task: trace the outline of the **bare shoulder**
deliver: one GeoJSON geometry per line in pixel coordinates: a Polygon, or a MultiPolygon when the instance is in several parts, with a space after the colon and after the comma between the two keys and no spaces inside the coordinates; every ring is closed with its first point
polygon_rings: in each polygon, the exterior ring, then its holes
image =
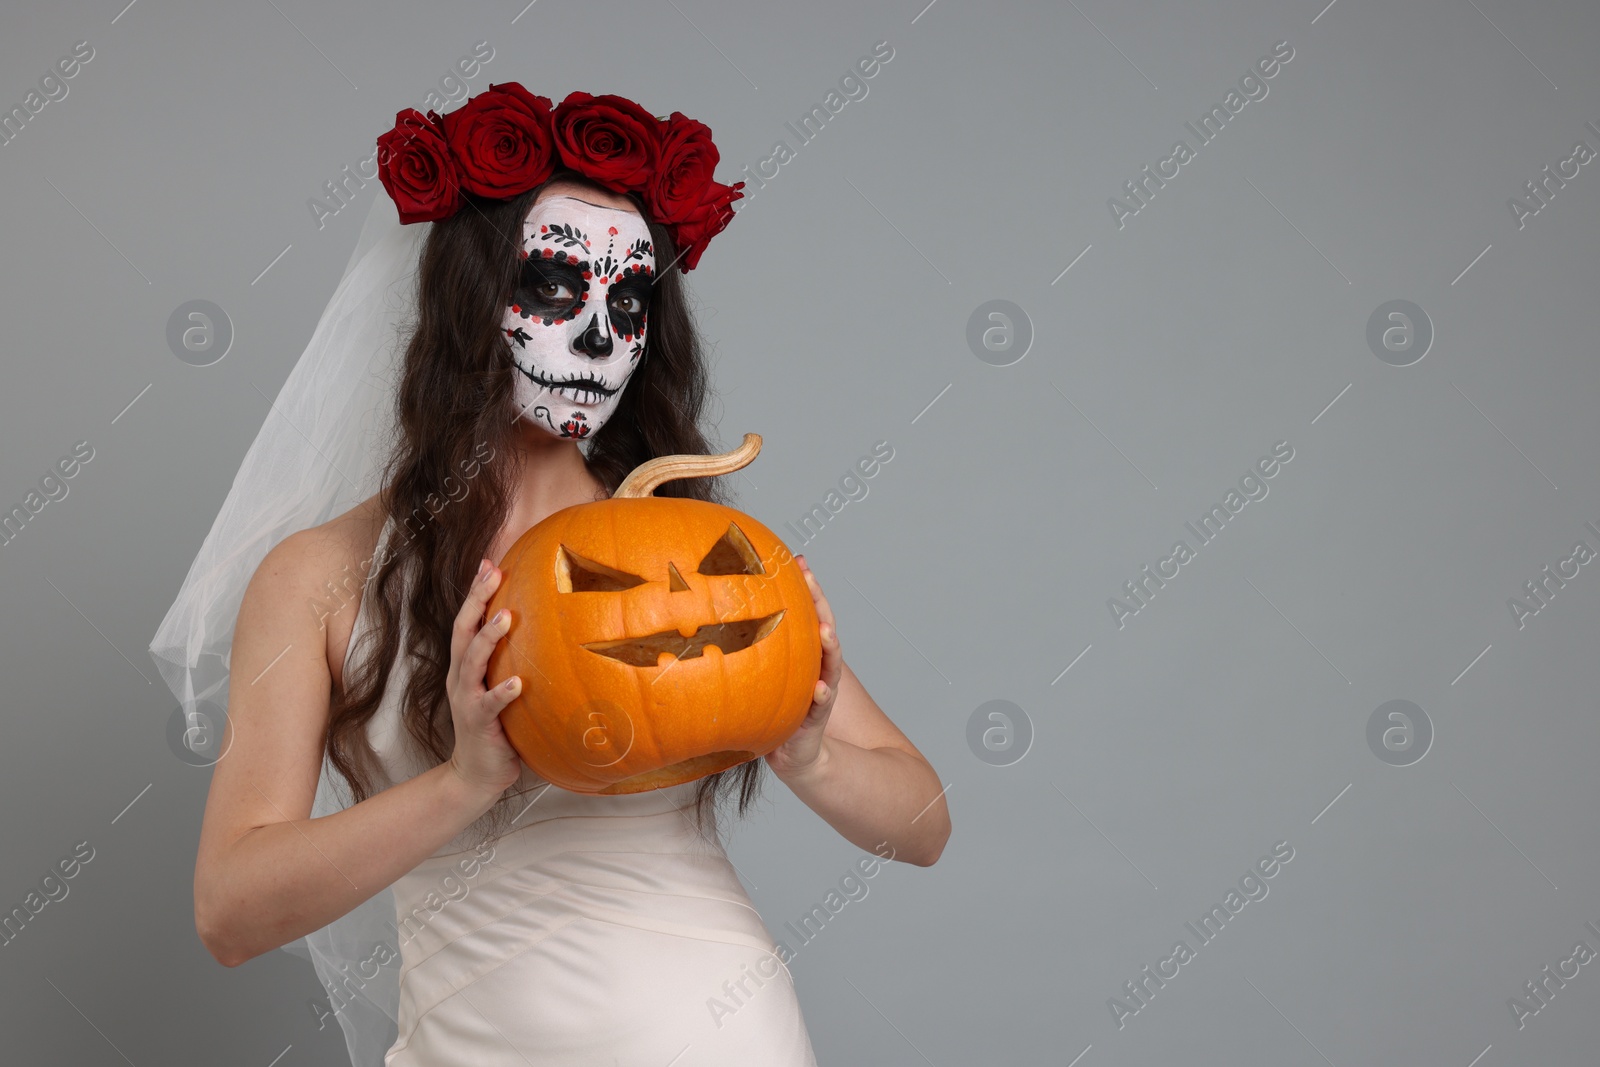
{"type": "Polygon", "coordinates": [[[266,576],[302,591],[309,582],[310,588],[320,588],[325,582],[336,581],[347,563],[353,572],[372,555],[383,525],[383,516],[378,496],[374,496],[323,524],[296,532],[285,538],[269,551],[258,568],[257,576],[266,576]]]}
{"type": "Polygon", "coordinates": [[[335,684],[342,684],[342,669],[367,571],[383,527],[385,516],[377,494],[325,523],[293,533],[274,546],[261,561],[246,593],[246,598],[306,613],[307,618],[314,617],[325,638],[329,669],[335,684]]]}

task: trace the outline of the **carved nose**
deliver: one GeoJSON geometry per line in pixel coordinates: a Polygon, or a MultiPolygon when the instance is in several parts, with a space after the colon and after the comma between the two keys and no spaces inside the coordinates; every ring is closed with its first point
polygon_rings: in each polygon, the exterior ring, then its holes
{"type": "Polygon", "coordinates": [[[577,346],[580,352],[599,359],[608,356],[613,352],[613,343],[609,330],[596,311],[590,322],[578,339],[577,346]]]}

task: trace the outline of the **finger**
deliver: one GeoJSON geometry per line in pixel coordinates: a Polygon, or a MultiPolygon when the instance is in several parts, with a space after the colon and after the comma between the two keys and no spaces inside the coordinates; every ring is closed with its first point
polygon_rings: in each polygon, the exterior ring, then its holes
{"type": "Polygon", "coordinates": [[[474,636],[460,662],[460,674],[457,684],[466,683],[468,696],[477,696],[483,692],[489,658],[495,647],[510,629],[511,613],[508,609],[501,609],[474,636]]]}
{"type": "Polygon", "coordinates": [[[522,684],[520,676],[513,676],[496,685],[488,688],[477,695],[468,697],[458,702],[458,731],[463,728],[474,730],[485,728],[496,721],[508,705],[522,694],[522,684]]]}
{"type": "Polygon", "coordinates": [[[842,661],[842,655],[838,639],[835,616],[814,575],[804,564],[803,557],[796,556],[803,568],[819,622],[819,635],[822,646],[822,676],[836,692],[842,661]]]}
{"type": "Polygon", "coordinates": [[[834,622],[834,616],[829,603],[813,573],[807,567],[805,574],[820,623],[832,626],[834,622]]]}
{"type": "Polygon", "coordinates": [[[521,694],[522,685],[520,676],[513,675],[499,684],[487,690],[481,702],[486,714],[486,718],[493,718],[498,716],[504,708],[521,694]]]}
{"type": "Polygon", "coordinates": [[[843,657],[836,630],[831,621],[821,625],[822,644],[821,679],[828,687],[833,693],[838,690],[842,674],[843,657]]]}
{"type": "Polygon", "coordinates": [[[822,663],[816,688],[826,690],[826,696],[816,697],[818,704],[831,701],[838,693],[838,686],[845,676],[845,659],[838,649],[838,635],[824,628],[822,642],[822,663]]]}
{"type": "Polygon", "coordinates": [[[486,604],[498,585],[502,572],[491,564],[484,572],[477,576],[469,589],[453,625],[450,654],[452,663],[459,663],[468,645],[480,629],[486,604]]]}

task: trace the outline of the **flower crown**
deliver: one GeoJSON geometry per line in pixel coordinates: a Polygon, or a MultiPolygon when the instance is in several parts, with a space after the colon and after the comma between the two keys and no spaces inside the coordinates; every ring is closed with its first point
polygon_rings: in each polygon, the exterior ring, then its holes
{"type": "Polygon", "coordinates": [[[684,273],[694,268],[707,244],[733,217],[731,203],[742,196],[743,180],[726,186],[711,177],[720,157],[707,126],[678,112],[659,118],[627,98],[573,91],[557,106],[514,82],[494,84],[445,116],[409,108],[397,114],[394,127],[377,138],[380,182],[396,204],[402,224],[444,219],[465,205],[464,193],[494,199],[510,199],[546,181],[560,164],[615,192],[639,194],[650,216],[668,229],[679,252],[678,263],[684,273]]]}

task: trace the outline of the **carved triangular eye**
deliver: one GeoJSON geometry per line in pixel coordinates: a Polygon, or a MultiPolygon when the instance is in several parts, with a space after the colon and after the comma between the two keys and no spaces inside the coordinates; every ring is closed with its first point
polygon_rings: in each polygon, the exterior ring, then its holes
{"type": "Polygon", "coordinates": [[[644,578],[605,565],[582,556],[561,544],[557,553],[556,566],[556,583],[558,592],[616,591],[627,589],[645,583],[644,578]]]}
{"type": "Polygon", "coordinates": [[[740,574],[765,575],[759,555],[749,540],[735,524],[730,523],[727,531],[712,547],[697,568],[698,573],[708,575],[735,575],[740,574]]]}

